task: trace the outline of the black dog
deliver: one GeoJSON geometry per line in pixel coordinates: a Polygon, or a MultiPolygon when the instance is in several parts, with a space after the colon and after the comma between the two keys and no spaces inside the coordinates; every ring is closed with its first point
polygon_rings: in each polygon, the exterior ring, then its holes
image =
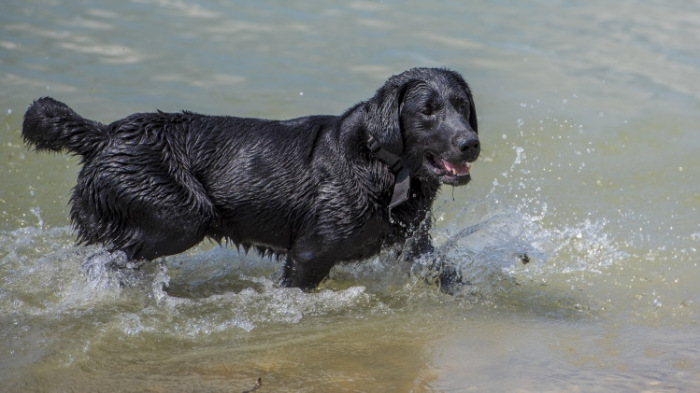
{"type": "Polygon", "coordinates": [[[22,133],[25,141],[39,150],[67,150],[82,157],[83,166],[72,194],[71,218],[81,243],[101,243],[126,253],[129,259],[150,259],[182,252],[208,237],[218,241],[227,240],[247,249],[252,246],[261,252],[287,256],[282,284],[310,289],[321,282],[335,263],[361,259],[377,254],[383,246],[402,246],[404,255],[412,256],[432,250],[428,215],[441,183],[457,186],[470,182],[469,163],[477,159],[480,151],[474,102],[468,85],[458,73],[442,69],[416,68],[391,77],[368,101],[355,105],[340,116],[312,116],[283,121],[201,115],[189,112],[175,113],[138,113],[106,125],[82,118],[67,106],[49,97],[36,100],[25,113],[22,133]]]}

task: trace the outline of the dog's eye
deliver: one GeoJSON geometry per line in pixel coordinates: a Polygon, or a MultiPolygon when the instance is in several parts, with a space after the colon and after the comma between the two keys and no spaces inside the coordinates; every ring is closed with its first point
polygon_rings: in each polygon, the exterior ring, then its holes
{"type": "Polygon", "coordinates": [[[439,103],[431,101],[427,103],[421,111],[422,114],[426,116],[430,116],[434,115],[437,111],[439,111],[440,107],[439,103]]]}
{"type": "Polygon", "coordinates": [[[463,112],[466,110],[467,106],[467,101],[463,99],[457,99],[454,103],[454,107],[461,112],[463,112]]]}

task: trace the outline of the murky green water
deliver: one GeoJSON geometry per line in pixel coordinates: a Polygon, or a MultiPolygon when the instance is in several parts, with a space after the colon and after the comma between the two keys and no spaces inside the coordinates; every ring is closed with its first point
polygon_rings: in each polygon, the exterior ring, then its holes
{"type": "Polygon", "coordinates": [[[58,1],[4,2],[0,21],[0,391],[102,391],[237,392],[252,388],[260,376],[260,392],[509,391],[692,391],[700,389],[700,175],[700,4],[680,1],[564,2],[352,1],[330,5],[325,2],[120,1],[58,1]],[[76,158],[27,151],[19,132],[24,111],[32,100],[48,94],[68,103],[80,114],[107,123],[137,111],[188,109],[204,113],[283,118],[319,113],[335,114],[372,95],[388,76],[414,66],[448,66],[463,73],[476,94],[484,153],[473,169],[473,180],[467,187],[444,190],[436,208],[438,220],[433,236],[448,260],[472,280],[473,286],[452,297],[410,276],[387,255],[333,271],[333,279],[315,294],[275,286],[280,263],[208,244],[122,277],[80,267],[99,247],[76,247],[68,220],[67,201],[79,167],[76,158]],[[516,262],[521,251],[533,257],[528,266],[516,262]]]}

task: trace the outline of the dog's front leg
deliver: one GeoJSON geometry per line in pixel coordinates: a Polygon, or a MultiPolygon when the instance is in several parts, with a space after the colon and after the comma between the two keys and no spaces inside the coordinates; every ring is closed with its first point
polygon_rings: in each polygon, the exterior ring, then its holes
{"type": "Polygon", "coordinates": [[[454,265],[450,263],[444,252],[434,247],[430,233],[431,226],[429,219],[425,219],[409,238],[404,247],[402,258],[408,262],[414,261],[415,259],[422,258],[421,264],[425,269],[423,273],[427,281],[432,282],[436,282],[439,286],[441,291],[448,294],[453,294],[457,292],[459,288],[470,284],[464,280],[461,273],[454,265]]]}
{"type": "Polygon", "coordinates": [[[317,287],[328,275],[335,261],[331,258],[320,256],[315,256],[311,251],[307,252],[289,254],[286,260],[283,273],[282,285],[288,287],[298,287],[305,291],[310,291],[317,287]]]}

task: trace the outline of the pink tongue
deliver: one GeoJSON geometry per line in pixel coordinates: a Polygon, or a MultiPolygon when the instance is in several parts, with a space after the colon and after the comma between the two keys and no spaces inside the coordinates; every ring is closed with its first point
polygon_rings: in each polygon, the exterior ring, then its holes
{"type": "Polygon", "coordinates": [[[465,163],[463,164],[453,164],[443,159],[442,158],[442,163],[447,170],[449,172],[453,174],[460,175],[468,175],[470,170],[470,169],[469,165],[465,163]]]}

